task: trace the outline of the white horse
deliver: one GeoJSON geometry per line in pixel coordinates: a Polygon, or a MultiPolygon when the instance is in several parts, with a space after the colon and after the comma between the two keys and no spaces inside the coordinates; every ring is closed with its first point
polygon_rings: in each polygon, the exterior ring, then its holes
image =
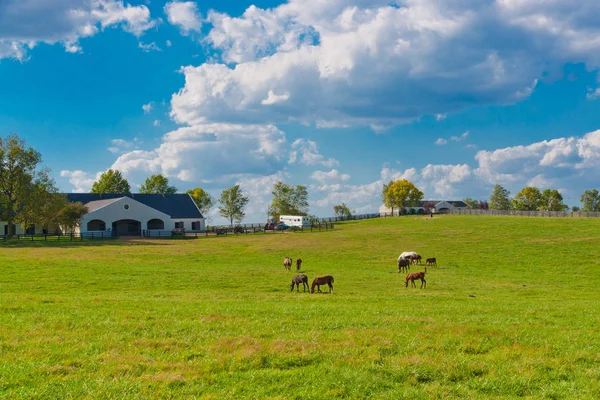
{"type": "Polygon", "coordinates": [[[399,261],[403,259],[407,259],[412,260],[412,259],[417,257],[417,253],[415,252],[402,252],[398,258],[398,262],[399,261]]]}

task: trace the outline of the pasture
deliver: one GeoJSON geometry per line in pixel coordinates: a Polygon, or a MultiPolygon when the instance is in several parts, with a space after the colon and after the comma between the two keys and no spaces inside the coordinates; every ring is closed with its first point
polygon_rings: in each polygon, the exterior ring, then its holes
{"type": "Polygon", "coordinates": [[[339,223],[334,231],[176,240],[103,241],[76,243],[9,243],[0,245],[0,397],[53,399],[82,398],[319,399],[340,398],[408,399],[443,398],[515,398],[600,399],[600,221],[592,219],[566,219],[469,216],[437,216],[432,220],[409,217],[339,223]],[[437,259],[438,267],[428,267],[427,289],[404,288],[404,274],[397,274],[397,255],[408,250],[437,259]],[[298,256],[310,283],[316,275],[334,275],[335,294],[316,294],[289,292],[298,256]],[[290,272],[283,267],[283,260],[288,255],[294,259],[290,272]]]}

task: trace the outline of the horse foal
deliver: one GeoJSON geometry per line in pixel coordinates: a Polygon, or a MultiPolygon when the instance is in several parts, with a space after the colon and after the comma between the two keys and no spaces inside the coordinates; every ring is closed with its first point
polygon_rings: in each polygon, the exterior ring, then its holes
{"type": "Polygon", "coordinates": [[[405,283],[405,287],[408,287],[409,280],[412,284],[412,287],[416,287],[414,280],[421,280],[421,288],[425,287],[426,289],[426,281],[425,279],[426,269],[425,267],[425,272],[416,272],[410,273],[406,276],[405,283]]]}
{"type": "Polygon", "coordinates": [[[292,279],[291,286],[291,291],[293,291],[295,285],[297,286],[297,290],[299,293],[299,284],[302,283],[304,292],[309,288],[307,275],[297,275],[292,279]]]}

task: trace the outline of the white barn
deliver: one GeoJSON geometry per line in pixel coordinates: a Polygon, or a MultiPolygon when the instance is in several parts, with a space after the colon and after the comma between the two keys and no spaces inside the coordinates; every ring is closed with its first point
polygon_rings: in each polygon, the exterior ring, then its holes
{"type": "MultiPolygon", "coordinates": [[[[88,208],[88,213],[82,217],[79,228],[75,232],[84,235],[98,234],[115,236],[170,235],[174,229],[189,231],[205,231],[205,219],[189,194],[103,194],[81,193],[66,193],[68,202],[80,202],[88,208]]],[[[34,225],[26,229],[16,224],[14,234],[40,234],[45,233],[40,225],[34,225]]],[[[7,222],[0,222],[0,229],[7,233],[7,222]]]]}

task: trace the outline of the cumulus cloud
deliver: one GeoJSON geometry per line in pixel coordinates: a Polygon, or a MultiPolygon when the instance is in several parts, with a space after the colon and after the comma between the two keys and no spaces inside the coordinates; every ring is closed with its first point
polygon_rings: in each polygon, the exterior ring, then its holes
{"type": "Polygon", "coordinates": [[[89,174],[83,171],[79,170],[64,170],[60,172],[60,176],[64,178],[68,178],[69,182],[72,186],[72,192],[77,193],[83,193],[88,192],[92,189],[93,184],[100,176],[101,172],[97,173],[94,178],[89,174]]]}
{"type": "Polygon", "coordinates": [[[113,153],[121,153],[128,150],[138,146],[143,143],[137,138],[134,138],[131,142],[123,139],[114,139],[110,141],[111,145],[108,150],[113,153]]]}
{"type": "Polygon", "coordinates": [[[305,139],[298,139],[292,143],[292,150],[289,156],[289,163],[292,164],[297,163],[309,166],[321,165],[325,167],[331,167],[336,166],[340,163],[333,158],[325,159],[325,157],[319,153],[316,142],[305,139]]]}
{"type": "Polygon", "coordinates": [[[153,122],[153,126],[155,127],[159,127],[161,124],[160,120],[154,120],[153,122]]]}
{"type": "Polygon", "coordinates": [[[529,96],[544,73],[570,62],[583,62],[590,69],[600,68],[600,20],[589,16],[600,13],[600,3],[594,0],[565,3],[557,0],[544,1],[544,7],[533,6],[531,1],[470,1],[442,3],[432,0],[402,0],[390,5],[390,1],[337,0],[326,2],[318,0],[292,0],[272,9],[249,8],[239,17],[210,11],[207,18],[212,26],[206,41],[221,55],[223,63],[210,63],[182,68],[186,81],[184,88],[172,97],[172,117],[179,123],[233,122],[246,123],[298,121],[326,126],[345,126],[351,124],[387,126],[412,120],[428,114],[439,117],[478,104],[511,104],[529,96]],[[269,99],[284,93],[293,101],[278,102],[275,108],[269,99]]]}
{"type": "Polygon", "coordinates": [[[176,1],[168,2],[164,7],[164,11],[167,16],[168,22],[180,28],[182,34],[186,35],[193,31],[200,31],[202,23],[201,20],[201,16],[197,8],[197,3],[190,1],[186,2],[176,1]]]}
{"type": "Polygon", "coordinates": [[[2,0],[0,4],[0,58],[10,57],[22,61],[26,59],[28,50],[41,43],[52,44],[61,43],[67,52],[80,52],[83,48],[78,44],[81,38],[93,36],[101,30],[111,27],[118,27],[137,36],[141,36],[144,32],[155,26],[156,21],[152,20],[148,8],[144,5],[132,6],[120,0],[56,0],[51,2],[43,0],[2,0]]]}
{"type": "Polygon", "coordinates": [[[314,171],[311,177],[315,180],[323,184],[325,183],[342,182],[348,181],[350,179],[350,175],[341,173],[337,169],[333,169],[329,172],[321,171],[314,171]]]}
{"type": "Polygon", "coordinates": [[[442,138],[438,138],[435,142],[436,145],[444,145],[448,143],[448,140],[442,138]]]}
{"type": "Polygon", "coordinates": [[[271,174],[281,170],[285,162],[281,154],[286,141],[284,133],[272,125],[214,125],[198,125],[191,127],[182,127],[163,136],[161,145],[152,150],[134,150],[121,155],[111,167],[119,170],[136,182],[141,180],[149,173],[161,173],[168,177],[173,177],[186,182],[194,182],[216,178],[229,179],[240,174],[271,174]]]}
{"type": "Polygon", "coordinates": [[[465,140],[468,136],[470,132],[469,131],[465,131],[464,133],[459,136],[451,136],[450,140],[458,142],[465,140]]]}

